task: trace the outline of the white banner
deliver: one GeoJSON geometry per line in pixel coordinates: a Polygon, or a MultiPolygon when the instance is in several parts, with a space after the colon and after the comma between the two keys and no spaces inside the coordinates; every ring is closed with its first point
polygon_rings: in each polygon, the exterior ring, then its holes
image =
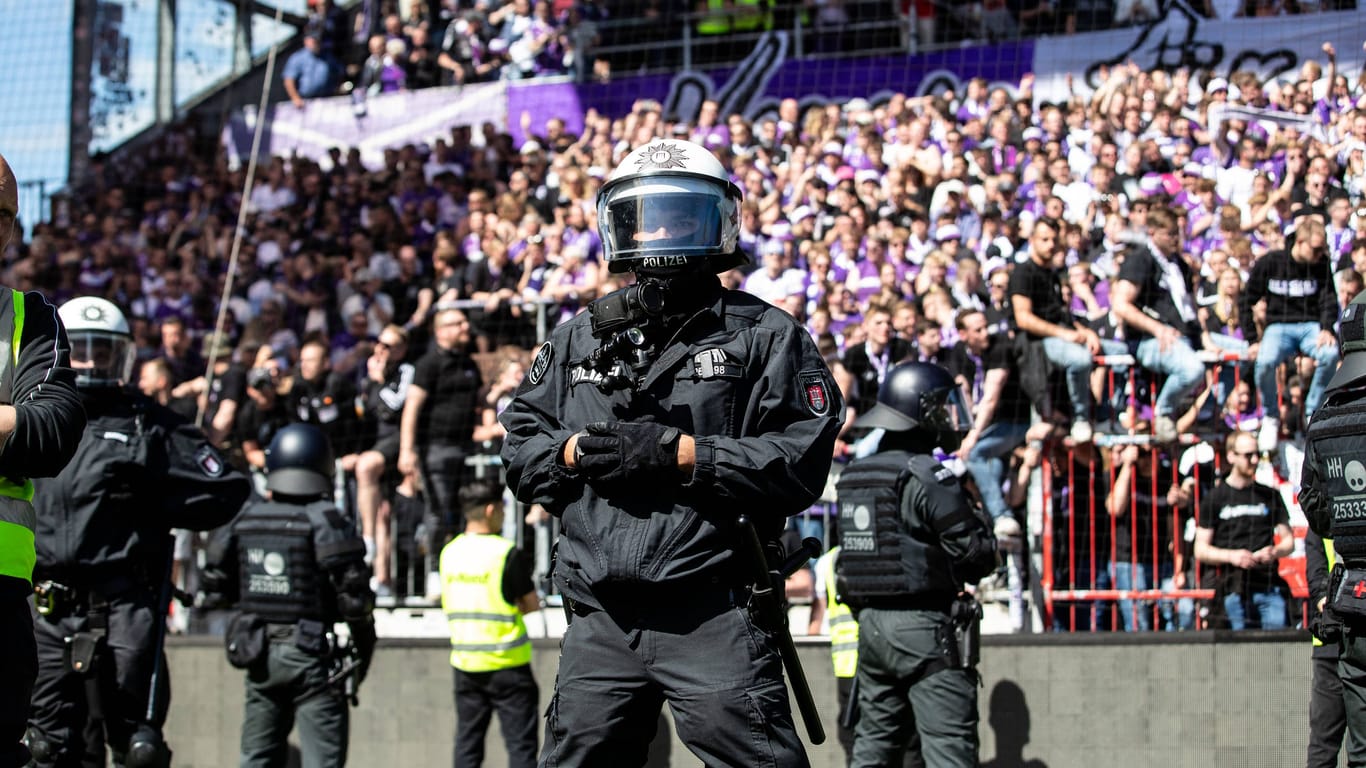
{"type": "MultiPolygon", "coordinates": [[[[471,124],[476,140],[482,140],[479,126],[488,121],[501,133],[507,129],[506,85],[502,82],[434,88],[373,96],[358,104],[348,96],[307,100],[301,110],[286,100],[270,106],[261,151],[262,157],[299,155],[320,161],[331,147],[340,147],[344,155],[350,147],[360,148],[363,163],[370,168],[382,167],[384,150],[411,144],[429,143],[438,137],[449,137],[451,126],[471,124]]],[[[223,140],[232,163],[243,163],[250,153],[257,109],[252,105],[233,115],[224,131],[223,140]]]]}
{"type": "Polygon", "coordinates": [[[1188,69],[1193,73],[1209,71],[1224,78],[1236,70],[1251,70],[1265,80],[1282,76],[1295,81],[1301,63],[1312,58],[1327,66],[1322,43],[1334,43],[1341,72],[1354,78],[1361,66],[1363,41],[1366,37],[1366,9],[1269,18],[1249,18],[1220,21],[1208,19],[1192,10],[1186,0],[1161,0],[1162,10],[1156,22],[1112,31],[1039,39],[1034,47],[1035,96],[1038,101],[1060,101],[1068,99],[1066,75],[1071,73],[1077,93],[1089,94],[1101,84],[1097,70],[1104,66],[1114,67],[1133,60],[1142,71],[1188,69]]]}

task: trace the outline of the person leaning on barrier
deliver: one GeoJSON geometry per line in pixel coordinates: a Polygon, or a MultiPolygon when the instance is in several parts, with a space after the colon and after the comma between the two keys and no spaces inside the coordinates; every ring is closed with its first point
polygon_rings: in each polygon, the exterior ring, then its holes
{"type": "MultiPolygon", "coordinates": [[[[0,357],[0,504],[0,660],[0,768],[14,768],[28,764],[30,754],[20,742],[25,733],[32,687],[38,668],[30,604],[35,557],[33,493],[32,477],[52,476],[61,472],[77,449],[86,420],[69,365],[69,344],[57,311],[40,293],[0,289],[0,334],[5,352],[0,357]]],[[[0,155],[0,255],[7,251],[18,213],[17,180],[4,158],[0,155]]]]}
{"type": "Polygon", "coordinates": [[[876,454],[851,463],[837,480],[840,550],[836,576],[839,596],[854,608],[859,626],[857,686],[860,717],[856,730],[852,765],[865,767],[894,765],[909,741],[911,727],[918,731],[926,764],[937,766],[974,766],[978,765],[976,642],[981,607],[963,590],[996,570],[998,545],[986,516],[976,508],[955,474],[935,460],[931,449],[956,450],[971,422],[960,392],[950,373],[937,365],[913,362],[893,367],[880,389],[877,406],[854,422],[856,427],[885,429],[876,454]]]}
{"type": "Polygon", "coordinates": [[[441,551],[442,607],[450,626],[457,727],[453,764],[459,768],[478,768],[483,762],[486,730],[496,710],[511,768],[529,768],[536,763],[538,687],[531,669],[532,645],[522,616],[540,608],[527,558],[512,541],[501,536],[504,513],[501,484],[484,478],[467,482],[458,493],[466,528],[441,551]]]}
{"type": "Polygon", "coordinates": [[[562,522],[554,575],[572,621],[564,640],[554,699],[548,711],[542,765],[643,765],[662,702],[671,705],[679,739],[710,765],[809,765],[795,728],[780,664],[785,626],[757,626],[747,579],[755,564],[739,517],[750,515],[762,541],[776,542],[786,518],[810,507],[823,490],[845,407],[811,338],[788,314],[748,294],[723,289],[717,274],[744,262],[737,246],[739,192],[716,157],[692,142],[664,139],[636,148],[611,175],[597,199],[604,255],[611,272],[634,271],[637,283],[607,295],[557,329],[537,353],[522,388],[500,418],[507,430],[502,453],[509,485],[523,502],[543,505],[562,522]]]}
{"type": "Polygon", "coordinates": [[[367,673],[376,641],[372,616],[374,596],[370,588],[364,545],[353,523],[332,502],[334,459],[327,437],[316,425],[292,424],[277,432],[266,453],[268,499],[252,503],[211,539],[202,585],[204,605],[235,605],[238,611],[228,627],[226,639],[229,662],[247,671],[240,766],[283,766],[287,759],[287,735],[297,717],[304,765],[341,767],[346,762],[349,728],[348,695],[355,704],[355,691],[367,673]],[[344,620],[350,631],[350,646],[342,647],[333,631],[333,624],[344,620]]]}
{"type": "Polygon", "coordinates": [[[1341,621],[1338,670],[1346,705],[1348,765],[1366,766],[1366,466],[1361,458],[1366,455],[1366,294],[1359,295],[1343,310],[1339,327],[1340,366],[1327,386],[1323,402],[1309,423],[1301,475],[1300,503],[1311,530],[1322,538],[1332,538],[1337,560],[1330,578],[1324,612],[1325,621],[1341,621]]]}
{"type": "Polygon", "coordinates": [[[106,299],[88,296],[71,299],[58,309],[71,344],[71,362],[88,421],[74,458],[58,476],[35,483],[37,561],[34,573],[36,616],[32,622],[39,649],[39,677],[34,689],[27,741],[36,766],[71,766],[104,762],[106,743],[117,764],[138,768],[169,765],[171,754],[162,736],[171,690],[162,645],[171,593],[172,529],[209,530],[229,521],[249,494],[249,484],[208,441],[203,431],[131,387],[136,347],[122,312],[106,299]]]}

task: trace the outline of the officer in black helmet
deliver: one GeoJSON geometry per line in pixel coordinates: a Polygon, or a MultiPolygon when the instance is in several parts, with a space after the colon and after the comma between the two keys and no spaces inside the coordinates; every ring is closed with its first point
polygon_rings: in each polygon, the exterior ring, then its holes
{"type": "Polygon", "coordinates": [[[284,766],[290,726],[297,718],[305,766],[344,766],[348,747],[349,715],[347,703],[367,671],[376,640],[372,616],[373,600],[362,540],[352,521],[343,516],[332,501],[334,462],[333,451],[324,433],[314,425],[292,424],[276,433],[266,454],[268,500],[252,503],[211,542],[204,582],[205,602],[212,605],[235,604],[239,610],[229,625],[226,638],[229,662],[247,672],[240,766],[284,766]],[[343,620],[351,631],[348,647],[332,632],[334,624],[343,620]]]}
{"type": "Polygon", "coordinates": [[[71,344],[71,363],[88,421],[74,458],[57,477],[34,483],[37,561],[34,572],[39,675],[34,691],[26,741],[37,766],[104,765],[106,744],[117,764],[134,768],[169,766],[171,754],[161,736],[171,693],[162,646],[170,597],[171,529],[208,530],[222,525],[240,510],[250,485],[209,443],[203,431],[131,387],[136,348],[124,315],[115,305],[100,297],[77,297],[58,308],[71,344]]]}
{"type": "Polygon", "coordinates": [[[918,730],[927,766],[974,766],[978,764],[976,648],[978,606],[964,591],[964,583],[975,583],[997,567],[997,545],[986,516],[974,506],[953,472],[934,459],[934,448],[953,452],[972,423],[952,374],[935,364],[912,362],[893,367],[880,388],[877,404],[855,422],[855,427],[885,429],[875,454],[851,463],[837,482],[841,554],[837,564],[838,595],[855,609],[860,629],[857,680],[859,711],[852,765],[865,768],[898,764],[914,727],[918,730]]]}
{"type": "Polygon", "coordinates": [[[680,739],[709,766],[806,766],[786,691],[773,627],[759,627],[748,613],[751,560],[736,519],[748,513],[761,540],[776,541],[787,518],[809,507],[822,493],[844,409],[838,391],[809,334],[786,313],[748,294],[723,289],[717,274],[745,260],[737,245],[740,192],[715,156],[691,142],[664,139],[633,149],[602,188],[598,203],[605,259],[613,272],[634,272],[636,284],[595,301],[586,312],[557,327],[538,353],[519,392],[500,418],[507,431],[502,454],[510,486],[523,502],[542,504],[562,522],[554,578],[570,611],[541,765],[643,765],[661,707],[668,701],[680,739]]]}

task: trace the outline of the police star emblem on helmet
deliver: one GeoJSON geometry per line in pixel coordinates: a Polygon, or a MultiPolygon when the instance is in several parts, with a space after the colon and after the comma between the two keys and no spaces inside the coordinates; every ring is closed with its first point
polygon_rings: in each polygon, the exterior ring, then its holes
{"type": "Polygon", "coordinates": [[[684,152],[684,148],[676,144],[663,142],[646,147],[636,162],[640,170],[657,169],[684,168],[688,159],[684,152]]]}
{"type": "Polygon", "coordinates": [[[98,323],[104,321],[104,312],[100,307],[92,304],[85,307],[82,314],[85,319],[93,323],[98,323]]]}

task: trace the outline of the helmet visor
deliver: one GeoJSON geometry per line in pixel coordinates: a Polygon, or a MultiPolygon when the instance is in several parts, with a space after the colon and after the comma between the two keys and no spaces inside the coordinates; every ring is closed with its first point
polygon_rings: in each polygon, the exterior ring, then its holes
{"type": "Polygon", "coordinates": [[[121,386],[130,383],[135,363],[136,350],[132,339],[128,336],[102,331],[74,331],[69,334],[71,367],[75,370],[78,386],[121,386]]]}
{"type": "Polygon", "coordinates": [[[643,179],[636,182],[626,182],[612,191],[604,206],[603,231],[607,261],[641,258],[654,255],[682,255],[718,253],[723,244],[722,196],[708,183],[690,179],[670,179],[666,182],[643,179]]]}
{"type": "Polygon", "coordinates": [[[921,406],[924,417],[921,426],[941,433],[954,433],[963,434],[970,430],[972,423],[972,417],[961,389],[956,387],[934,391],[926,394],[921,406]]]}

